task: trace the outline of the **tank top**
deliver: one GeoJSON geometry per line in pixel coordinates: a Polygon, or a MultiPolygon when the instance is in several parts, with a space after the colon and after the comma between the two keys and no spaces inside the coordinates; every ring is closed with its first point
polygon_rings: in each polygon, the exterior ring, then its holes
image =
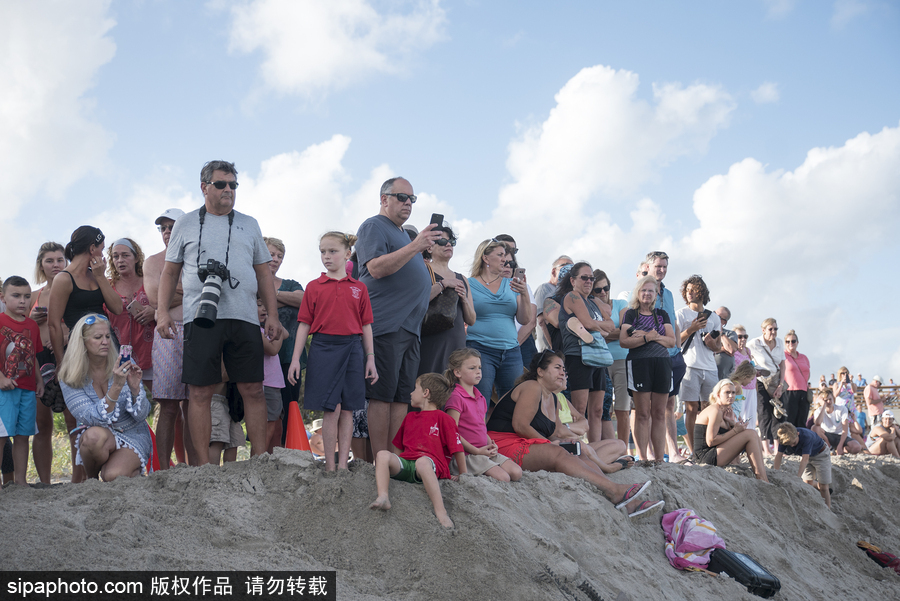
{"type": "MultiPolygon", "coordinates": [[[[580,339],[573,333],[569,329],[566,325],[569,319],[576,315],[566,312],[562,302],[560,305],[558,321],[560,325],[559,331],[561,332],[563,352],[566,356],[581,357],[581,348],[580,339]]],[[[585,299],[579,295],[586,307],[591,317],[596,321],[603,321],[601,312],[592,299],[585,299]]]]}
{"type": "Polygon", "coordinates": [[[73,329],[80,318],[89,313],[97,313],[104,316],[103,308],[104,302],[102,291],[99,288],[93,291],[80,289],[77,285],[71,273],[64,271],[71,278],[73,289],[68,298],[63,316],[63,320],[66,326],[71,330],[73,329]]]}
{"type": "MultiPolygon", "coordinates": [[[[487,430],[491,431],[511,433],[516,433],[513,427],[512,422],[513,413],[515,409],[516,402],[512,400],[511,396],[516,387],[501,398],[494,410],[491,417],[486,426],[487,430]]],[[[540,409],[539,405],[535,414],[531,421],[530,425],[542,436],[549,439],[555,430],[556,425],[554,420],[550,420],[540,409]]],[[[556,397],[554,394],[554,407],[558,407],[556,397]]]]}

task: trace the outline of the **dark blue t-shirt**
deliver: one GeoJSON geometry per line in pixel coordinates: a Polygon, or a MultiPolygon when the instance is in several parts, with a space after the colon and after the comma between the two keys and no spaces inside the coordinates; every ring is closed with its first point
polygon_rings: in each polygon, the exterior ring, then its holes
{"type": "Polygon", "coordinates": [[[786,446],[779,442],[778,448],[778,452],[788,455],[794,455],[798,456],[807,455],[813,456],[823,451],[826,445],[819,436],[810,430],[802,427],[797,429],[799,437],[798,445],[792,446],[786,446]]]}

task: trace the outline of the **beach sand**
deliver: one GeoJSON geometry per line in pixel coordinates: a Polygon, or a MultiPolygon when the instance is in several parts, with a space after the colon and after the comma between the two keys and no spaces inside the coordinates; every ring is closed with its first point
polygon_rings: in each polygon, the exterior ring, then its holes
{"type": "MultiPolygon", "coordinates": [[[[660,599],[683,600],[758,599],[730,578],[677,571],[666,560],[659,513],[631,521],[589,484],[560,474],[527,473],[519,483],[504,484],[485,477],[464,477],[460,483],[442,482],[443,495],[455,528],[446,532],[438,523],[422,486],[391,481],[392,509],[386,513],[367,508],[375,496],[374,467],[356,463],[349,473],[328,474],[304,452],[276,449],[276,454],[220,467],[180,467],[141,478],[22,488],[7,485],[0,493],[4,543],[0,552],[3,570],[337,570],[338,600],[520,600],[660,599]]],[[[797,462],[788,459],[780,472],[769,471],[771,486],[756,481],[747,467],[636,466],[611,476],[618,482],[654,481],[646,499],[665,498],[667,512],[687,506],[714,524],[730,550],[748,553],[779,578],[783,587],[775,599],[864,599],[877,591],[878,599],[900,599],[900,576],[877,565],[854,545],[860,538],[900,556],[900,527],[895,521],[900,491],[900,460],[858,456],[835,459],[833,511],[827,510],[817,491],[796,477],[797,462]]]]}

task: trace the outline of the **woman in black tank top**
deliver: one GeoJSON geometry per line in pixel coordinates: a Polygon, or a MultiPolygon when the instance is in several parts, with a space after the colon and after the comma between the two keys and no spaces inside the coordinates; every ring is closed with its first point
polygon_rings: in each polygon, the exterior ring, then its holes
{"type": "Polygon", "coordinates": [[[583,479],[597,487],[618,508],[625,508],[630,517],[658,510],[664,501],[641,501],[636,498],[649,487],[650,482],[635,484],[618,484],[610,480],[598,466],[585,457],[573,455],[559,445],[560,441],[575,441],[578,436],[568,433],[559,420],[556,409],[555,392],[563,390],[567,383],[562,353],[546,350],[532,357],[531,364],[514,388],[498,403],[487,425],[489,437],[497,444],[499,452],[530,471],[552,471],[583,479]]]}
{"type": "MultiPolygon", "coordinates": [[[[65,343],[62,322],[71,329],[82,316],[89,313],[104,314],[104,304],[113,314],[120,314],[123,309],[122,300],[109,283],[104,273],[106,265],[102,254],[105,238],[102,232],[97,228],[85,225],[76,229],[64,251],[65,258],[69,260],[69,265],[54,280],[50,295],[48,313],[48,324],[52,349],[58,365],[63,361],[65,343]]],[[[84,468],[73,464],[72,482],[84,481],[84,468]]],[[[66,410],[67,426],[70,431],[75,427],[74,419],[66,410]]],[[[75,438],[70,436],[73,447],[75,438]]]]}

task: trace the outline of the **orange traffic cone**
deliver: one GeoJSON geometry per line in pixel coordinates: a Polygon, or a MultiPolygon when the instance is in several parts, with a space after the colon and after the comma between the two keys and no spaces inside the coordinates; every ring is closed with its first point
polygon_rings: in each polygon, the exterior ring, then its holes
{"type": "Polygon", "coordinates": [[[304,424],[301,417],[298,403],[295,401],[289,402],[287,433],[286,432],[285,447],[289,449],[311,451],[304,424]]]}

